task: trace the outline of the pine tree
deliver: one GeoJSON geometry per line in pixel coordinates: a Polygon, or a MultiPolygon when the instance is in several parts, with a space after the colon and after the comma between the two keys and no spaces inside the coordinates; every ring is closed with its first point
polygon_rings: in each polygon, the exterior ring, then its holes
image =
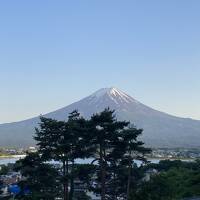
{"type": "Polygon", "coordinates": [[[45,161],[49,161],[53,160],[62,162],[63,166],[62,167],[62,176],[61,181],[63,185],[63,194],[64,200],[68,200],[69,196],[68,187],[69,183],[68,176],[68,168],[69,170],[68,164],[69,160],[67,155],[70,150],[69,146],[69,142],[66,142],[70,139],[70,135],[65,134],[66,130],[65,122],[63,121],[59,121],[47,118],[41,117],[40,120],[41,118],[40,128],[36,128],[36,133],[35,140],[37,141],[38,151],[41,155],[41,158],[45,161]]]}
{"type": "Polygon", "coordinates": [[[132,180],[133,176],[134,159],[135,160],[140,160],[143,162],[147,162],[147,160],[145,158],[145,154],[150,153],[151,150],[148,148],[144,147],[144,143],[142,141],[138,141],[138,137],[142,134],[143,130],[141,129],[137,129],[136,127],[132,126],[130,128],[130,125],[127,129],[123,130],[124,131],[120,133],[121,137],[122,140],[121,140],[123,148],[125,148],[125,153],[121,161],[121,165],[126,167],[128,172],[127,183],[127,192],[126,196],[127,200],[129,199],[131,186],[132,186],[133,189],[134,185],[133,184],[131,185],[132,182],[134,182],[134,180],[132,180]]]}
{"type": "Polygon", "coordinates": [[[86,152],[87,140],[86,142],[84,136],[87,130],[86,127],[86,121],[84,118],[80,117],[80,112],[79,114],[77,110],[74,110],[73,112],[69,114],[68,120],[66,124],[66,134],[69,134],[71,137],[70,142],[69,140],[70,145],[70,149],[69,158],[71,163],[70,178],[70,187],[69,200],[72,200],[74,195],[74,180],[76,176],[74,171],[75,169],[75,160],[78,159],[87,157],[87,150],[86,152]]]}
{"type": "Polygon", "coordinates": [[[130,123],[125,121],[117,121],[113,111],[108,108],[102,112],[91,117],[90,124],[91,129],[89,133],[90,137],[90,145],[95,146],[95,150],[93,156],[95,157],[95,161],[98,161],[99,168],[96,174],[99,174],[100,190],[102,200],[109,199],[116,199],[119,197],[129,200],[130,188],[134,186],[133,173],[135,167],[134,160],[140,160],[144,162],[146,161],[145,154],[150,152],[150,149],[144,147],[144,143],[138,140],[138,136],[142,135],[142,130],[130,125],[130,123]],[[127,184],[122,184],[122,178],[121,173],[127,174],[127,184]]]}
{"type": "Polygon", "coordinates": [[[109,177],[108,170],[110,163],[110,156],[116,144],[116,141],[118,141],[118,132],[128,125],[128,123],[127,122],[123,122],[117,121],[114,115],[114,111],[113,111],[108,108],[109,109],[106,109],[102,112],[98,114],[93,115],[91,118],[90,123],[90,127],[91,129],[89,133],[90,135],[90,139],[89,141],[91,146],[95,147],[93,154],[94,158],[95,156],[95,161],[98,161],[99,168],[98,171],[100,175],[100,187],[101,199],[104,200],[106,199],[107,192],[106,189],[107,180],[109,177]]]}
{"type": "Polygon", "coordinates": [[[36,134],[35,139],[38,143],[37,144],[39,148],[39,154],[40,152],[44,161],[53,160],[58,161],[62,163],[62,176],[61,181],[63,185],[63,192],[64,200],[71,200],[73,197],[73,190],[74,186],[73,182],[74,178],[74,164],[76,158],[82,158],[86,156],[86,144],[85,140],[83,136],[85,133],[85,126],[86,122],[85,119],[81,118],[79,113],[77,111],[73,111],[73,112],[69,114],[68,121],[64,122],[46,118],[41,118],[40,128],[36,130],[36,134]],[[69,185],[71,189],[69,192],[69,185]]]}

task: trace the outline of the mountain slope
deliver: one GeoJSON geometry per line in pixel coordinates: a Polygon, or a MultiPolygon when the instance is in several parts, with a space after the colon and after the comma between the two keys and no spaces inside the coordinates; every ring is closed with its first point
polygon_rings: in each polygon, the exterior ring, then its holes
{"type": "MultiPolygon", "coordinates": [[[[54,118],[60,120],[64,120],[67,118],[67,114],[74,110],[74,109],[78,109],[82,116],[88,118],[94,113],[99,112],[108,107],[116,110],[116,115],[119,120],[127,120],[135,124],[137,127],[145,129],[142,138],[148,146],[159,147],[200,147],[200,121],[196,120],[175,117],[162,112],[157,111],[139,102],[130,96],[119,90],[115,88],[104,88],[83,99],[68,106],[58,110],[45,115],[47,117],[54,118]]],[[[20,122],[4,124],[0,125],[0,146],[28,146],[33,144],[33,140],[32,138],[34,131],[34,127],[36,127],[39,121],[38,117],[20,122]]]]}

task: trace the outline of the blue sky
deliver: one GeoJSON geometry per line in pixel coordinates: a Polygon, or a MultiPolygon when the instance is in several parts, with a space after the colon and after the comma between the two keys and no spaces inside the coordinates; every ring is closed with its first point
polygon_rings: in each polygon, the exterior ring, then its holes
{"type": "Polygon", "coordinates": [[[31,1],[21,0],[15,1],[0,1],[0,88],[1,92],[0,105],[0,123],[22,120],[31,117],[48,112],[67,105],[86,96],[100,88],[114,86],[126,92],[142,102],[154,108],[179,116],[200,119],[200,28],[199,24],[200,18],[200,0],[170,0],[166,1],[154,0],[128,0],[124,1],[118,0],[79,0],[73,1],[37,0],[31,1]]]}

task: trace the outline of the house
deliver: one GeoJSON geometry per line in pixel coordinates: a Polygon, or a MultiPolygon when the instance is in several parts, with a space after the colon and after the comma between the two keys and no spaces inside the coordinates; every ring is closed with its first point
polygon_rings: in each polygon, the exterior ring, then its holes
{"type": "Polygon", "coordinates": [[[18,181],[22,178],[20,173],[18,172],[10,172],[6,175],[2,175],[1,174],[0,179],[3,183],[5,185],[16,184],[14,183],[20,182],[18,181]]]}
{"type": "Polygon", "coordinates": [[[143,177],[142,181],[146,182],[150,181],[151,177],[159,173],[158,172],[156,169],[148,169],[145,173],[144,177],[143,177]]]}

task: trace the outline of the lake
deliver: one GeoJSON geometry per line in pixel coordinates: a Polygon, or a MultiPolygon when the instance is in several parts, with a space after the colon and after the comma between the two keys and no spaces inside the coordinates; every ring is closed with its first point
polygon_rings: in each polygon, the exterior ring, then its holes
{"type": "MultiPolygon", "coordinates": [[[[9,157],[5,158],[0,158],[0,165],[6,165],[10,163],[12,163],[12,164],[19,160],[20,159],[25,157],[25,155],[20,155],[18,156],[13,157],[7,158],[9,157]]],[[[76,163],[85,164],[89,164],[91,163],[93,159],[78,159],[77,158],[76,163]]],[[[159,163],[160,160],[158,159],[150,159],[148,160],[152,163],[159,163]]],[[[137,165],[141,165],[141,161],[136,160],[135,162],[137,165]]],[[[57,161],[56,163],[58,163],[57,161]]]]}
{"type": "Polygon", "coordinates": [[[10,163],[12,164],[16,162],[18,160],[25,157],[25,155],[15,155],[17,156],[9,157],[0,157],[0,165],[6,165],[10,163]]]}

